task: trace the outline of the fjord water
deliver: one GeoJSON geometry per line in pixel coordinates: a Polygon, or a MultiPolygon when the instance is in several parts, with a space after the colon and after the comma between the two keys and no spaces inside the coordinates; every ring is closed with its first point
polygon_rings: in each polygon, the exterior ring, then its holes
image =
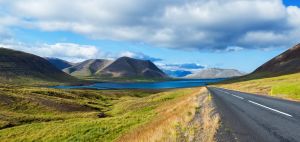
{"type": "Polygon", "coordinates": [[[110,82],[97,83],[89,85],[81,86],[57,86],[53,88],[64,89],[85,89],[83,88],[90,89],[97,89],[101,90],[114,89],[163,89],[182,88],[186,88],[193,87],[204,86],[208,84],[209,83],[214,83],[219,82],[224,80],[226,79],[187,79],[183,80],[175,80],[171,81],[155,82],[133,82],[127,83],[129,82],[124,83],[110,82]]]}

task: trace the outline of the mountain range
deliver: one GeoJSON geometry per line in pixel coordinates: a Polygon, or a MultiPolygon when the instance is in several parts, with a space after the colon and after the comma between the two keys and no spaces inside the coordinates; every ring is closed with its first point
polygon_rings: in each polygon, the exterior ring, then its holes
{"type": "Polygon", "coordinates": [[[23,79],[50,81],[67,82],[77,80],[75,77],[86,76],[106,77],[113,78],[168,78],[168,76],[149,60],[143,60],[135,59],[127,57],[122,57],[115,60],[95,59],[87,60],[80,63],[74,64],[60,59],[54,58],[44,58],[31,54],[20,51],[4,48],[0,48],[0,79],[8,81],[12,80],[23,79]]]}
{"type": "Polygon", "coordinates": [[[56,66],[61,69],[65,72],[73,76],[82,77],[94,76],[101,77],[137,77],[156,78],[160,77],[165,78],[168,76],[176,78],[225,78],[238,76],[245,75],[237,70],[229,69],[219,69],[215,68],[205,69],[200,69],[202,70],[194,73],[190,71],[184,70],[169,70],[165,69],[161,70],[155,65],[150,61],[135,59],[127,57],[122,57],[116,60],[96,59],[92,59],[88,60],[75,64],[73,64],[63,60],[55,58],[46,58],[56,66]],[[63,68],[62,65],[66,65],[63,68]]]}
{"type": "MultiPolygon", "coordinates": [[[[0,79],[9,80],[16,78],[30,78],[55,81],[61,81],[74,80],[74,76],[95,76],[99,77],[128,78],[134,77],[157,78],[168,78],[168,75],[177,77],[196,78],[226,78],[230,77],[243,76],[244,74],[237,70],[231,69],[221,69],[215,68],[203,69],[197,72],[182,71],[169,71],[163,70],[167,73],[165,73],[154,64],[151,61],[135,59],[127,57],[122,57],[115,60],[93,59],[74,64],[57,58],[43,58],[32,54],[5,48],[0,48],[0,79]]],[[[267,62],[258,68],[252,73],[240,78],[242,79],[260,78],[276,76],[300,72],[300,43],[267,62]]]]}
{"type": "Polygon", "coordinates": [[[74,65],[67,68],[63,69],[63,71],[73,76],[92,76],[97,74],[97,72],[101,70],[113,61],[102,59],[91,59],[89,60],[88,60],[75,64],[74,65]]]}
{"type": "Polygon", "coordinates": [[[168,76],[149,60],[143,60],[135,59],[127,57],[122,57],[115,60],[95,59],[87,60],[80,63],[75,64],[75,65],[64,69],[63,71],[71,75],[75,76],[84,77],[88,76],[107,77],[119,78],[128,77],[135,77],[156,78],[168,78],[168,76]]]}
{"type": "Polygon", "coordinates": [[[237,70],[233,69],[228,69],[212,68],[207,68],[186,76],[185,78],[193,78],[202,79],[219,78],[227,78],[241,76],[245,75],[245,74],[237,70]]]}

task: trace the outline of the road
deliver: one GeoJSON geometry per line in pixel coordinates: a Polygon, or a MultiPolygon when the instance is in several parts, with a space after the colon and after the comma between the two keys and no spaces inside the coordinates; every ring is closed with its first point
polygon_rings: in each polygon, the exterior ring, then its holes
{"type": "Polygon", "coordinates": [[[300,103],[298,102],[289,101],[266,96],[252,94],[229,90],[219,88],[209,87],[208,89],[212,95],[218,111],[220,113],[222,124],[223,130],[229,132],[234,137],[234,141],[247,142],[300,142],[300,103]]]}

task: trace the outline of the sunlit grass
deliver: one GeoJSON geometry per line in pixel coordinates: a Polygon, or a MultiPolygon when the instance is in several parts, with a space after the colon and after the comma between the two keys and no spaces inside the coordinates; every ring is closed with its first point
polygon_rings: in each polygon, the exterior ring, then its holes
{"type": "MultiPolygon", "coordinates": [[[[120,142],[154,142],[177,141],[190,141],[209,142],[213,142],[215,137],[216,131],[219,125],[219,119],[218,114],[215,114],[211,99],[209,98],[208,91],[204,88],[198,88],[196,89],[190,89],[189,91],[195,90],[191,94],[187,95],[181,95],[172,99],[168,99],[163,104],[156,108],[155,107],[156,116],[150,121],[139,127],[124,135],[117,140],[120,142]]],[[[163,98],[160,98],[160,100],[166,100],[167,95],[163,98]]]]}
{"type": "Polygon", "coordinates": [[[219,85],[220,87],[247,92],[255,93],[260,94],[270,95],[287,99],[296,100],[300,100],[300,73],[296,73],[296,74],[285,75],[277,77],[266,78],[262,79],[257,79],[232,83],[224,84],[219,85]]]}
{"type": "Polygon", "coordinates": [[[124,134],[158,117],[158,111],[162,106],[166,107],[170,104],[174,103],[191,94],[198,89],[181,89],[162,92],[158,90],[154,91],[146,90],[109,90],[105,91],[95,90],[62,90],[46,88],[28,87],[4,85],[0,86],[1,97],[0,100],[0,137],[1,141],[85,141],[112,141],[117,139],[124,134]],[[101,112],[105,114],[106,118],[99,118],[97,115],[101,112]]]}
{"type": "Polygon", "coordinates": [[[278,85],[272,87],[271,92],[270,94],[274,96],[280,96],[278,97],[288,98],[296,100],[300,100],[300,83],[296,82],[294,83],[286,83],[278,85]]]}

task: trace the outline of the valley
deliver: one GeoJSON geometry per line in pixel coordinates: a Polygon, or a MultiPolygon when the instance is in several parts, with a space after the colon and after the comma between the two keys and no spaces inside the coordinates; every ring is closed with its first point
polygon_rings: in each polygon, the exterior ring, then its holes
{"type": "MultiPolygon", "coordinates": [[[[0,56],[0,61],[1,65],[9,63],[10,67],[9,70],[1,66],[1,76],[3,79],[0,85],[0,137],[1,141],[126,141],[130,142],[136,140],[135,138],[139,136],[138,140],[147,141],[151,139],[157,141],[175,140],[179,138],[184,139],[200,139],[203,141],[213,141],[218,125],[219,117],[214,113],[214,108],[210,97],[207,90],[203,87],[206,83],[219,81],[221,80],[190,80],[192,85],[184,86],[189,80],[180,80],[168,78],[151,62],[126,58],[121,58],[122,62],[126,68],[106,69],[113,71],[125,70],[124,77],[111,77],[105,78],[111,83],[120,81],[126,84],[131,84],[135,87],[137,83],[144,84],[155,84],[150,88],[110,88],[103,90],[98,90],[101,88],[81,88],[83,84],[88,86],[97,81],[104,81],[102,77],[96,78],[91,73],[84,77],[91,77],[90,80],[81,76],[80,78],[77,73],[69,75],[61,71],[65,67],[72,70],[72,67],[79,69],[81,73],[92,72],[96,66],[91,65],[99,60],[89,60],[87,65],[69,63],[62,60],[49,58],[44,59],[34,55],[8,49],[1,49],[0,56]],[[157,78],[151,73],[145,73],[152,69],[156,70],[161,77],[157,78]],[[165,88],[163,84],[167,78],[172,85],[165,88]],[[61,88],[52,88],[59,85],[71,85],[70,88],[65,87],[61,88]],[[134,69],[138,70],[137,74],[131,74],[134,69]],[[205,118],[203,121],[195,122],[196,119],[200,119],[205,118]],[[73,88],[75,84],[79,84],[78,88],[73,88]],[[191,123],[200,127],[191,127],[191,123]],[[207,133],[207,136],[203,137],[202,133],[207,133]],[[204,126],[207,130],[199,129],[204,126]],[[138,64],[136,68],[135,61],[138,64]],[[178,87],[183,89],[175,89],[178,87]],[[208,123],[211,121],[215,123],[208,123]]],[[[107,87],[113,87],[111,84],[107,87]]]]}
{"type": "Polygon", "coordinates": [[[300,142],[300,3],[296,0],[95,0],[0,0],[0,142],[300,142]]]}
{"type": "MultiPolygon", "coordinates": [[[[197,97],[201,96],[205,97],[201,88],[174,90],[102,90],[62,90],[45,88],[29,87],[23,88],[19,86],[17,90],[15,86],[0,86],[0,137],[1,141],[34,141],[38,140],[47,141],[111,141],[116,140],[122,136],[131,141],[133,137],[129,137],[124,134],[134,130],[145,124],[153,125],[152,122],[161,121],[159,115],[168,115],[175,118],[187,118],[183,121],[172,120],[172,124],[165,124],[168,130],[174,134],[169,139],[174,139],[177,137],[175,128],[173,124],[177,123],[185,127],[186,123],[192,119],[199,104],[197,97]],[[174,113],[168,113],[174,111],[174,113]]],[[[161,140],[162,138],[158,135],[155,139],[161,140]]],[[[154,132],[157,128],[152,127],[154,132]]]]}
{"type": "MultiPolygon", "coordinates": [[[[238,134],[238,128],[227,118],[232,108],[225,106],[226,110],[219,107],[225,104],[231,104],[226,96],[210,86],[219,87],[238,91],[270,96],[299,102],[299,73],[288,71],[283,71],[280,66],[292,63],[296,65],[298,56],[291,56],[291,51],[298,51],[298,45],[266,63],[252,73],[245,75],[235,70],[213,69],[204,69],[195,75],[201,79],[186,79],[169,77],[150,61],[139,60],[126,57],[122,57],[114,61],[110,60],[94,59],[76,63],[71,63],[63,60],[50,58],[43,58],[23,52],[6,49],[0,49],[1,76],[3,80],[0,84],[0,139],[4,141],[117,141],[125,142],[140,141],[173,141],[189,139],[206,142],[212,142],[221,138],[232,141],[237,138],[244,141],[252,139],[238,134]],[[269,71],[271,66],[276,66],[280,72],[275,70],[269,71]],[[213,78],[216,76],[229,76],[233,78],[213,78]],[[225,132],[224,127],[232,132],[225,132]],[[202,79],[206,77],[212,79],[202,79]]],[[[239,115],[234,118],[246,124],[248,120],[242,119],[239,115]]],[[[249,126],[245,127],[245,133],[251,134],[249,126]]],[[[286,139],[292,139],[295,137],[286,135],[286,139]]],[[[232,95],[238,99],[243,97],[232,95]]],[[[276,136],[268,138],[276,140],[276,136]]],[[[278,107],[272,103],[272,107],[278,107]]],[[[259,128],[262,132],[266,130],[259,128]]],[[[296,113],[291,110],[291,114],[296,113]]],[[[266,106],[271,110],[275,110],[266,106]]]]}

